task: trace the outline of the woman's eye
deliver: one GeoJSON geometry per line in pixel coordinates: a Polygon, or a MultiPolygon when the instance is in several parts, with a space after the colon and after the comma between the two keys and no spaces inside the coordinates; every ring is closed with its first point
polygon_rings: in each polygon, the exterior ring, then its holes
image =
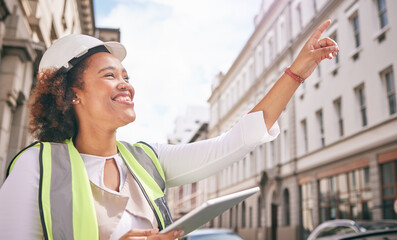
{"type": "Polygon", "coordinates": [[[109,73],[104,76],[106,77],[110,77],[114,78],[114,74],[113,73],[109,73]]]}
{"type": "Polygon", "coordinates": [[[129,82],[130,78],[131,77],[127,76],[123,78],[125,79],[124,80],[127,82],[129,82]]]}

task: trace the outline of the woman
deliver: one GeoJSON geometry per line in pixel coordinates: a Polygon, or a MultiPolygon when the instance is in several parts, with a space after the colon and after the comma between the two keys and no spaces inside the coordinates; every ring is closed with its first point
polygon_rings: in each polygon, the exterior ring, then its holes
{"type": "Polygon", "coordinates": [[[228,132],[219,137],[191,144],[172,146],[161,144],[150,144],[140,143],[133,145],[116,141],[116,129],[135,120],[134,103],[134,90],[128,80],[128,75],[121,62],[125,56],[125,49],[120,43],[104,43],[92,37],[81,35],[73,35],[60,39],[46,51],[40,63],[38,80],[31,105],[31,132],[40,141],[21,151],[10,165],[7,178],[0,191],[0,239],[148,239],[174,239],[183,235],[181,231],[173,231],[166,234],[159,234],[157,229],[162,229],[172,221],[164,197],[165,188],[189,183],[203,179],[242,158],[258,144],[273,140],[279,133],[277,119],[302,81],[308,77],[323,59],[335,57],[339,50],[337,44],[329,38],[319,38],[330,23],[328,19],[317,29],[304,46],[294,62],[284,73],[265,97],[228,132]]]}

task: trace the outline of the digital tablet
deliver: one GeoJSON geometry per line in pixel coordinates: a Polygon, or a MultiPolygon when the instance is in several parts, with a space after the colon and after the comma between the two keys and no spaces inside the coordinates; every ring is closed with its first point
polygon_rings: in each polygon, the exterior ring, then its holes
{"type": "Polygon", "coordinates": [[[213,199],[207,201],[201,205],[185,215],[161,231],[160,233],[166,233],[172,230],[183,230],[185,235],[200,227],[217,216],[221,214],[230,208],[231,208],[245,199],[259,191],[259,187],[249,189],[245,190],[213,199]]]}

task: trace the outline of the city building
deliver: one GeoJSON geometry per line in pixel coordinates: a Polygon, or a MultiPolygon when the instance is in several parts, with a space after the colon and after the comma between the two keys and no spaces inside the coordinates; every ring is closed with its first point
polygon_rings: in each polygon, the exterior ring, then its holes
{"type": "Polygon", "coordinates": [[[121,32],[117,29],[96,29],[93,8],[93,0],[59,0],[55,1],[41,0],[0,0],[0,98],[0,186],[4,179],[5,170],[12,157],[23,148],[34,141],[28,130],[28,104],[30,93],[35,84],[38,65],[45,50],[58,38],[68,34],[81,33],[99,37],[105,40],[109,39],[119,41],[121,32]]]}
{"type": "MultiPolygon", "coordinates": [[[[190,143],[206,139],[208,138],[208,126],[209,112],[207,107],[201,106],[188,106],[185,115],[177,118],[175,121],[175,128],[173,133],[168,136],[168,144],[183,144],[190,143]]],[[[167,189],[167,199],[173,219],[177,219],[197,207],[205,201],[207,196],[205,187],[206,185],[205,180],[177,187],[167,189]]]]}
{"type": "Polygon", "coordinates": [[[264,96],[283,72],[286,67],[290,65],[314,30],[328,18],[333,22],[323,35],[338,41],[340,54],[332,60],[324,60],[307,80],[300,87],[278,120],[281,129],[280,136],[274,141],[259,146],[240,161],[235,163],[207,181],[208,199],[251,187],[260,186],[262,191],[211,221],[211,226],[233,229],[246,239],[305,239],[314,228],[325,220],[341,218],[360,219],[397,219],[397,215],[393,210],[393,203],[397,196],[397,135],[396,82],[394,71],[397,65],[396,48],[397,36],[397,0],[264,0],[254,21],[255,30],[230,68],[226,73],[219,73],[212,84],[212,94],[208,100],[210,107],[209,137],[214,137],[228,130],[264,96]]]}

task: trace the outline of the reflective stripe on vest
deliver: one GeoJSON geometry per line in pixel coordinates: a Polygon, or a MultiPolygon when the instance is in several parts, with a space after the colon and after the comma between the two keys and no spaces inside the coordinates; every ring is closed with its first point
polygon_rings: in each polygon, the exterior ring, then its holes
{"type": "MultiPolygon", "coordinates": [[[[40,145],[40,170],[39,203],[40,213],[43,229],[43,235],[45,239],[99,239],[99,234],[98,225],[88,176],[82,158],[73,144],[72,140],[66,140],[65,143],[54,143],[42,142],[33,144],[28,147],[40,145]]],[[[143,143],[138,143],[133,145],[117,142],[117,146],[120,154],[130,172],[137,182],[150,205],[158,222],[160,230],[172,223],[172,219],[164,196],[165,182],[164,174],[157,157],[151,147],[143,143]]],[[[7,175],[10,173],[14,164],[17,159],[26,148],[25,147],[12,161],[8,170],[7,175]]]]}
{"type": "Polygon", "coordinates": [[[172,223],[172,218],[165,197],[165,179],[164,174],[157,156],[151,147],[145,143],[141,142],[133,145],[124,142],[122,143],[118,142],[117,145],[122,157],[130,171],[141,188],[152,209],[155,213],[159,228],[161,230],[172,223]],[[132,171],[133,168],[136,171],[132,171]]]}

